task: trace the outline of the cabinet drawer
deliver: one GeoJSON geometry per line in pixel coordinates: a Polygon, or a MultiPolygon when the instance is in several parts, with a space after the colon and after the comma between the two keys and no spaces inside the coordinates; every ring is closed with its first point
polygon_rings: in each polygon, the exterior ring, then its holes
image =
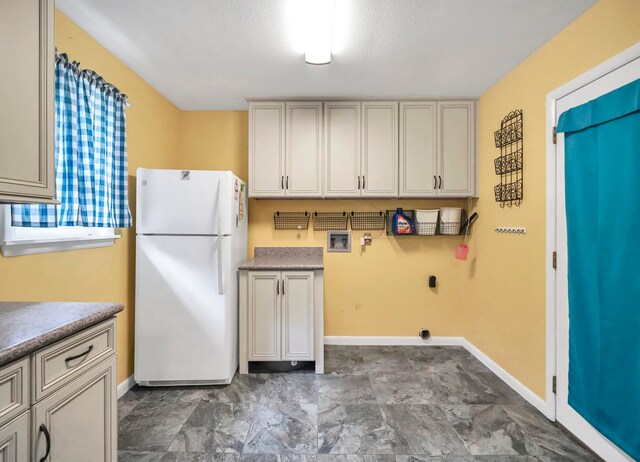
{"type": "Polygon", "coordinates": [[[36,352],[33,357],[34,383],[34,390],[33,402],[38,401],[75,378],[92,365],[115,352],[115,319],[111,319],[98,325],[75,334],[72,336],[36,352]]]}
{"type": "Polygon", "coordinates": [[[29,404],[28,394],[29,380],[29,358],[27,357],[6,366],[0,369],[0,426],[7,422],[28,408],[29,404]]]}

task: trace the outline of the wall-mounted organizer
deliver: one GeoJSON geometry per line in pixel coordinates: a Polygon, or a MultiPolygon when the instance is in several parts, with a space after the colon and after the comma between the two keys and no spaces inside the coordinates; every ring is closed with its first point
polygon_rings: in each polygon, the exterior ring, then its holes
{"type": "Polygon", "coordinates": [[[352,230],[384,230],[386,226],[386,213],[381,211],[379,212],[350,212],[350,222],[352,230]]]}
{"type": "Polygon", "coordinates": [[[494,187],[495,199],[501,207],[514,205],[519,206],[523,198],[523,114],[522,110],[516,110],[511,112],[502,120],[500,129],[494,133],[495,143],[496,148],[500,148],[500,157],[496,158],[494,162],[495,173],[500,176],[500,183],[494,187]]]}
{"type": "Polygon", "coordinates": [[[274,228],[277,230],[299,230],[308,229],[309,220],[310,214],[307,212],[278,212],[280,211],[274,213],[274,228]]]}
{"type": "Polygon", "coordinates": [[[313,229],[317,231],[338,230],[347,230],[348,221],[349,217],[346,212],[313,212],[313,229]]]}
{"type": "MultiPolygon", "coordinates": [[[[405,236],[428,235],[460,235],[471,234],[472,225],[478,217],[477,212],[468,217],[466,211],[462,208],[458,218],[450,218],[451,215],[439,215],[436,222],[433,222],[433,218],[428,214],[423,215],[419,212],[432,212],[424,210],[410,210],[404,209],[403,213],[414,222],[415,234],[402,234],[394,235],[392,229],[392,221],[396,210],[386,210],[386,234],[390,236],[405,236]],[[419,221],[426,218],[427,221],[419,221]]],[[[441,211],[447,208],[442,208],[441,211]]]]}

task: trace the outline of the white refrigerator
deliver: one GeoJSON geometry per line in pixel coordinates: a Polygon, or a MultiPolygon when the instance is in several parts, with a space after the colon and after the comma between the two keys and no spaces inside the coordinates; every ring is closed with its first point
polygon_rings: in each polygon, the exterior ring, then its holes
{"type": "Polygon", "coordinates": [[[157,170],[138,168],[137,173],[135,336],[135,354],[134,379],[139,384],[147,386],[163,386],[221,384],[230,383],[238,366],[238,288],[237,267],[247,256],[247,210],[245,182],[229,171],[157,170]]]}

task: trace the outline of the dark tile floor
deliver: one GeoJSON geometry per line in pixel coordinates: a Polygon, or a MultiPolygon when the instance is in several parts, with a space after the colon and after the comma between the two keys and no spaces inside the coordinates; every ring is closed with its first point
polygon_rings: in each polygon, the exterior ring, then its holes
{"type": "Polygon", "coordinates": [[[365,347],[326,346],[326,375],[320,376],[307,372],[237,375],[231,385],[222,387],[133,389],[119,400],[119,462],[343,462],[589,461],[595,459],[578,444],[539,413],[464,349],[455,347],[365,347]]]}

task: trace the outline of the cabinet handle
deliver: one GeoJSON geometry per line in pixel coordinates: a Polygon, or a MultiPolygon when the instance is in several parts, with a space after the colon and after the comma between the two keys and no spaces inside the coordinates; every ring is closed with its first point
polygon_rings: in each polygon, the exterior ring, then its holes
{"type": "Polygon", "coordinates": [[[77,355],[71,356],[65,359],[65,364],[76,359],[78,359],[82,357],[86,357],[93,349],[94,348],[93,345],[90,345],[88,349],[82,353],[81,353],[77,355]]]}
{"type": "Polygon", "coordinates": [[[278,296],[280,293],[279,286],[280,288],[280,282],[278,279],[277,282],[276,286],[277,294],[278,296]]]}
{"type": "Polygon", "coordinates": [[[283,278],[282,283],[282,293],[284,296],[285,292],[285,281],[283,278]]]}
{"type": "Polygon", "coordinates": [[[360,180],[360,176],[358,176],[358,190],[362,189],[361,188],[360,183],[361,185],[360,180]]]}
{"type": "Polygon", "coordinates": [[[363,174],[362,179],[362,188],[364,191],[365,187],[365,177],[363,174]]]}
{"type": "Polygon", "coordinates": [[[439,174],[438,176],[439,180],[439,185],[438,189],[442,189],[442,178],[439,174]]]}
{"type": "Polygon", "coordinates": [[[434,174],[433,179],[434,177],[434,184],[433,188],[434,190],[437,189],[437,178],[434,174]]]}
{"type": "Polygon", "coordinates": [[[283,189],[285,189],[284,186],[284,176],[281,176],[281,189],[285,190],[283,189]]]}
{"type": "Polygon", "coordinates": [[[39,428],[40,432],[44,434],[46,441],[46,452],[44,456],[40,459],[40,462],[45,462],[48,457],[50,453],[51,447],[51,438],[48,430],[45,424],[41,424],[39,428]]]}
{"type": "Polygon", "coordinates": [[[289,188],[289,176],[286,176],[286,188],[284,188],[288,190],[289,188]]]}

